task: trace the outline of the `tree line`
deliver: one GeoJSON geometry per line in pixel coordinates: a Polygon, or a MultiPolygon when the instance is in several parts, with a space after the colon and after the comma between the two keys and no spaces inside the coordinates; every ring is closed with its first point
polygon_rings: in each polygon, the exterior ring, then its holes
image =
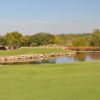
{"type": "Polygon", "coordinates": [[[37,33],[33,35],[27,35],[23,36],[22,34],[17,31],[12,32],[5,34],[7,35],[1,36],[0,34],[0,45],[3,46],[25,46],[23,47],[30,46],[40,46],[52,44],[67,46],[100,46],[100,31],[99,29],[95,29],[94,31],[93,29],[93,33],[84,33],[78,34],[80,33],[76,34],[62,34],[54,35],[49,33],[43,32],[37,33]]]}

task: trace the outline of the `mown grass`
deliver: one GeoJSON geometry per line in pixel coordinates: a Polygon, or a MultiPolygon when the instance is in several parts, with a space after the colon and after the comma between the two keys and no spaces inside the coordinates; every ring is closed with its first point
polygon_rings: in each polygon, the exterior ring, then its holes
{"type": "Polygon", "coordinates": [[[74,63],[56,64],[48,64],[26,65],[10,65],[0,66],[0,100],[99,100],[100,98],[100,61],[92,61],[88,62],[80,62],[74,63]]]}
{"type": "Polygon", "coordinates": [[[0,56],[11,56],[16,55],[29,54],[36,54],[43,53],[41,54],[48,53],[57,53],[61,52],[59,53],[65,52],[69,52],[72,50],[59,49],[55,49],[41,48],[21,48],[23,49],[15,50],[0,50],[0,56]]]}

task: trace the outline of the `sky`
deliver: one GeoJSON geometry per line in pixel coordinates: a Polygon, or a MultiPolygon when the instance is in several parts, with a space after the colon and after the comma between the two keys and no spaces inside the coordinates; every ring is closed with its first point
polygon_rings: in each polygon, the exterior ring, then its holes
{"type": "Polygon", "coordinates": [[[40,32],[45,32],[53,34],[65,34],[74,33],[72,34],[81,33],[89,33],[93,32],[94,29],[100,29],[100,0],[0,0],[0,35],[5,35],[5,34],[10,32],[17,31],[22,34],[25,35],[33,35],[40,32]]]}

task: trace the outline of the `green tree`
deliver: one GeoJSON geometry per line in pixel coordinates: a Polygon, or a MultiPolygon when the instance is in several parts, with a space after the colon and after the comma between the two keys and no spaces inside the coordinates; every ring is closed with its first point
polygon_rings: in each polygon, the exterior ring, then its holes
{"type": "Polygon", "coordinates": [[[85,39],[81,37],[82,38],[79,38],[73,42],[73,46],[87,46],[87,41],[85,39]]]}
{"type": "Polygon", "coordinates": [[[100,46],[100,30],[99,29],[95,29],[93,34],[92,35],[91,39],[90,40],[90,45],[93,46],[100,46]]]}
{"type": "Polygon", "coordinates": [[[10,33],[7,33],[5,36],[5,37],[7,41],[7,45],[10,46],[20,46],[20,42],[22,35],[22,34],[16,31],[10,33]]]}
{"type": "Polygon", "coordinates": [[[0,37],[0,45],[4,46],[7,45],[7,42],[5,38],[1,36],[0,37]]]}
{"type": "Polygon", "coordinates": [[[49,33],[39,32],[41,33],[38,33],[34,35],[30,36],[29,40],[29,44],[33,46],[38,46],[43,45],[52,44],[56,41],[55,40],[54,36],[49,33]]]}
{"type": "Polygon", "coordinates": [[[28,41],[30,36],[28,35],[24,36],[23,35],[20,39],[20,45],[23,46],[28,46],[28,41]]]}

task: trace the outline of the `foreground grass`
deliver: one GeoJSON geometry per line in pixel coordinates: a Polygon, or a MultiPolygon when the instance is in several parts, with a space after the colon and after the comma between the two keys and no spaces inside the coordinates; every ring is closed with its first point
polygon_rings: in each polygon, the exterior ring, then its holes
{"type": "Polygon", "coordinates": [[[100,61],[93,61],[89,62],[82,62],[74,63],[56,64],[50,64],[32,65],[12,65],[0,66],[0,100],[99,100],[100,98],[100,61]]]}
{"type": "Polygon", "coordinates": [[[66,52],[70,52],[71,50],[57,49],[50,49],[46,48],[48,49],[44,48],[21,48],[23,49],[15,50],[0,50],[0,56],[10,56],[17,55],[28,54],[32,54],[43,53],[41,54],[48,53],[57,53],[61,52],[59,53],[66,52]]]}

